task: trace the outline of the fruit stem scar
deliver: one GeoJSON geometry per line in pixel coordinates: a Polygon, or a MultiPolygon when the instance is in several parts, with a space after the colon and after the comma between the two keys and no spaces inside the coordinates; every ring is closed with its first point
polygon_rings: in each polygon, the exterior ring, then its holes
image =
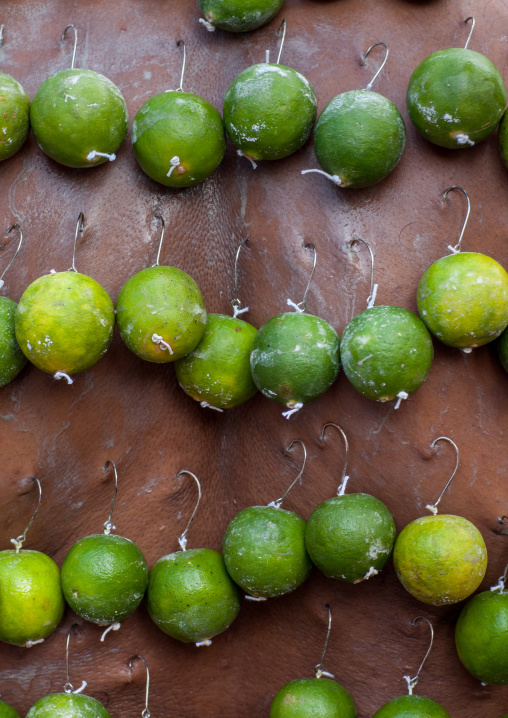
{"type": "MultiPolygon", "coordinates": [[[[108,626],[101,636],[100,641],[104,643],[106,635],[111,631],[118,631],[121,627],[121,623],[119,622],[115,622],[108,626]]],[[[77,690],[79,691],[72,691],[74,692],[78,692],[83,689],[81,688],[77,690]]]]}
{"type": "Polygon", "coordinates": [[[110,161],[112,162],[112,161],[116,160],[116,154],[112,153],[111,154],[107,153],[105,153],[93,150],[88,154],[86,159],[91,162],[92,161],[97,157],[101,157],[106,158],[110,161]]]}
{"type": "Polygon", "coordinates": [[[395,410],[399,409],[400,406],[402,401],[408,399],[409,395],[408,393],[402,390],[397,393],[397,401],[394,407],[395,410]]]}
{"type": "Polygon", "coordinates": [[[179,156],[175,156],[171,158],[170,163],[170,168],[168,174],[167,172],[167,177],[170,177],[174,170],[181,164],[179,156]]]}
{"type": "Polygon", "coordinates": [[[245,599],[250,601],[257,602],[263,602],[267,600],[267,598],[265,597],[257,597],[246,594],[245,595],[245,599]]]}
{"type": "Polygon", "coordinates": [[[199,18],[199,23],[200,23],[210,32],[215,32],[215,26],[211,23],[203,18],[199,18]]]}
{"type": "Polygon", "coordinates": [[[337,175],[332,175],[322,170],[318,169],[309,169],[307,170],[302,170],[301,173],[303,175],[310,173],[317,173],[322,175],[330,180],[339,187],[341,184],[341,178],[337,175]]]}
{"type": "Polygon", "coordinates": [[[68,385],[72,385],[73,384],[73,380],[67,373],[59,371],[58,371],[53,374],[53,378],[57,380],[61,380],[64,379],[67,381],[68,385]]]}
{"type": "Polygon", "coordinates": [[[222,413],[223,411],[223,409],[218,407],[216,407],[209,403],[205,401],[201,401],[199,405],[203,408],[209,408],[211,409],[222,413]]]}
{"type": "Polygon", "coordinates": [[[297,402],[292,409],[288,410],[289,411],[282,412],[282,416],[287,419],[288,419],[294,414],[299,411],[303,408],[304,404],[300,402],[297,402]]]}
{"type": "Polygon", "coordinates": [[[154,333],[151,338],[152,342],[160,346],[161,351],[165,351],[167,350],[171,355],[174,353],[170,345],[159,335],[155,333],[154,333]]]}
{"type": "Polygon", "coordinates": [[[208,647],[212,645],[212,640],[210,639],[205,639],[195,643],[196,647],[208,647]]]}
{"type": "Polygon", "coordinates": [[[241,157],[245,157],[251,164],[253,168],[253,169],[257,169],[257,164],[254,160],[239,149],[237,149],[237,155],[241,157]]]}

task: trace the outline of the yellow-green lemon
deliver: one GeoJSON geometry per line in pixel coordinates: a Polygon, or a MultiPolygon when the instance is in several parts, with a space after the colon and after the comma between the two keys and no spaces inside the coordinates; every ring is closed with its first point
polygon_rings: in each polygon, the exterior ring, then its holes
{"type": "Polygon", "coordinates": [[[30,128],[30,100],[28,95],[21,85],[11,76],[0,72],[0,161],[13,156],[24,144],[28,136],[30,128]]]}
{"type": "Polygon", "coordinates": [[[357,718],[357,713],[354,701],[348,691],[338,683],[326,678],[309,678],[291,681],[283,686],[276,695],[270,709],[270,718],[357,718]]]}
{"type": "Polygon", "coordinates": [[[0,297],[0,387],[5,385],[15,378],[25,365],[27,361],[16,340],[15,331],[15,315],[17,304],[13,301],[4,297],[0,297]]]}
{"type": "Polygon", "coordinates": [[[256,29],[270,21],[279,11],[283,4],[284,0],[197,0],[207,23],[214,27],[232,32],[244,32],[256,29]]]}

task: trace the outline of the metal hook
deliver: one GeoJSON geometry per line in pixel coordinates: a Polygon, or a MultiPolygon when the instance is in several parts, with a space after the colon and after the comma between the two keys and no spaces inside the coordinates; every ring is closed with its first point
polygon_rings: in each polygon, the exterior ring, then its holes
{"type": "Polygon", "coordinates": [[[371,90],[374,83],[384,67],[386,63],[388,58],[389,52],[388,46],[383,42],[377,42],[370,46],[364,55],[362,59],[362,65],[366,64],[366,60],[369,54],[374,47],[379,46],[383,46],[386,50],[384,59],[381,65],[368,85],[367,84],[366,90],[371,90]]]}
{"type": "Polygon", "coordinates": [[[104,524],[104,535],[110,535],[111,531],[116,528],[112,521],[113,512],[117,495],[118,485],[118,478],[117,469],[115,463],[111,460],[107,460],[104,466],[104,470],[106,473],[111,465],[113,467],[115,482],[115,486],[114,493],[109,516],[108,520],[104,524]]]}
{"type": "Polygon", "coordinates": [[[338,430],[341,434],[344,440],[345,446],[345,460],[342,475],[342,479],[337,491],[337,495],[344,495],[345,490],[347,482],[349,478],[346,474],[349,456],[349,444],[345,433],[341,427],[337,424],[330,422],[323,426],[321,436],[321,440],[325,440],[326,428],[332,426],[338,430]]]}
{"type": "Polygon", "coordinates": [[[70,639],[73,629],[79,628],[79,624],[75,623],[70,626],[67,636],[66,647],[66,682],[64,686],[64,692],[69,694],[74,692],[74,687],[70,681],[69,670],[69,649],[70,639]]]}
{"type": "Polygon", "coordinates": [[[3,46],[4,42],[4,29],[5,25],[1,23],[0,28],[0,48],[3,46]]]}
{"type": "Polygon", "coordinates": [[[74,243],[73,250],[72,263],[72,267],[67,271],[73,271],[77,273],[77,270],[75,264],[75,259],[78,234],[83,233],[84,229],[84,224],[85,220],[84,213],[80,212],[77,222],[76,226],[74,243]]]}
{"type": "Polygon", "coordinates": [[[452,253],[459,253],[461,250],[461,245],[462,239],[466,226],[468,222],[470,211],[470,200],[468,194],[462,187],[458,186],[450,186],[443,194],[443,199],[447,199],[448,193],[452,190],[457,190],[463,193],[466,198],[467,202],[467,212],[459,238],[458,243],[454,247],[448,246],[452,253]]]}
{"type": "Polygon", "coordinates": [[[3,284],[3,278],[10,267],[14,261],[21,247],[23,240],[23,233],[21,228],[19,224],[12,224],[6,232],[5,237],[6,237],[10,234],[12,230],[17,229],[20,235],[19,243],[15,253],[1,275],[0,276],[0,289],[3,284]]]}
{"type": "Polygon", "coordinates": [[[305,469],[307,458],[307,453],[305,445],[301,440],[297,439],[292,441],[288,448],[285,450],[288,452],[292,451],[293,448],[296,443],[300,444],[303,450],[304,458],[303,464],[297,476],[293,481],[289,487],[281,497],[275,501],[270,503],[269,505],[279,509],[289,493],[302,476],[305,469]]]}
{"type": "Polygon", "coordinates": [[[455,443],[449,438],[445,436],[440,436],[433,440],[429,448],[434,449],[438,441],[446,441],[452,445],[455,450],[456,454],[456,464],[454,470],[436,502],[432,505],[427,505],[426,507],[432,514],[436,515],[438,511],[437,512],[437,507],[444,494],[454,477],[458,469],[459,463],[459,451],[455,443]]]}
{"type": "Polygon", "coordinates": [[[72,58],[71,67],[70,69],[74,69],[75,60],[77,44],[77,29],[74,24],[69,24],[65,29],[62,34],[61,39],[62,43],[65,40],[67,31],[72,28],[74,32],[74,42],[72,58]]]}
{"type": "Polygon", "coordinates": [[[234,310],[234,315],[237,316],[242,306],[241,300],[238,297],[238,262],[242,247],[249,243],[249,239],[245,238],[239,245],[236,252],[234,264],[234,297],[231,303],[234,310]]]}
{"type": "Polygon", "coordinates": [[[186,45],[184,40],[179,40],[176,44],[177,47],[183,46],[183,59],[180,80],[180,84],[176,91],[180,91],[183,92],[183,82],[186,64],[186,45]]]}
{"type": "Polygon", "coordinates": [[[467,49],[468,47],[469,42],[475,26],[475,20],[473,16],[469,16],[464,22],[467,24],[470,19],[472,22],[470,31],[467,40],[465,44],[464,49],[467,49]]]}
{"type": "Polygon", "coordinates": [[[280,64],[280,61],[286,35],[287,23],[284,17],[277,33],[277,36],[281,38],[277,60],[276,64],[280,64]]]}
{"type": "Polygon", "coordinates": [[[199,506],[201,499],[202,494],[201,487],[200,483],[196,476],[191,472],[187,470],[182,470],[177,473],[177,478],[181,477],[184,473],[190,476],[195,480],[198,488],[198,499],[196,505],[187,525],[184,531],[178,539],[178,542],[182,550],[185,551],[187,544],[187,533],[190,527],[199,506]]]}
{"type": "Polygon", "coordinates": [[[374,305],[377,293],[378,285],[374,283],[374,256],[373,251],[370,245],[367,241],[363,239],[358,237],[351,240],[347,243],[347,247],[351,249],[355,244],[362,243],[368,248],[370,254],[371,262],[371,272],[370,289],[370,293],[367,299],[367,309],[372,308],[374,305]]]}
{"type": "Polygon", "coordinates": [[[406,680],[408,688],[408,694],[411,695],[413,694],[413,690],[417,684],[419,680],[420,673],[422,669],[433,646],[434,634],[433,626],[428,619],[422,616],[419,616],[412,621],[412,625],[415,626],[417,625],[418,621],[424,621],[428,624],[431,633],[431,637],[430,644],[424,657],[421,663],[415,676],[412,678],[409,676],[404,676],[405,681],[406,680]]]}
{"type": "Polygon", "coordinates": [[[313,261],[313,265],[310,277],[304,294],[303,299],[297,306],[302,312],[306,310],[306,302],[308,293],[312,282],[316,267],[317,257],[317,252],[316,248],[314,244],[310,242],[304,244],[304,249],[312,249],[314,253],[313,261]]]}
{"type": "Polygon", "coordinates": [[[324,647],[321,658],[320,663],[315,666],[316,676],[317,680],[323,676],[334,678],[333,674],[330,673],[324,670],[324,660],[328,646],[331,631],[332,623],[332,617],[331,608],[329,604],[324,607],[328,609],[328,625],[326,637],[324,647]]]}
{"type": "Polygon", "coordinates": [[[150,718],[150,712],[148,707],[149,695],[150,677],[149,670],[147,662],[143,656],[138,654],[132,657],[129,661],[129,667],[132,671],[134,660],[138,659],[142,660],[145,666],[146,672],[145,702],[145,707],[141,713],[142,718],[150,718]]]}
{"type": "Polygon", "coordinates": [[[160,266],[159,263],[161,251],[162,246],[164,237],[165,229],[165,222],[162,216],[160,215],[155,215],[155,218],[159,220],[161,224],[161,235],[160,237],[158,249],[157,256],[155,264],[152,265],[152,267],[160,266]]]}
{"type": "Polygon", "coordinates": [[[13,543],[15,547],[15,552],[18,554],[23,544],[26,539],[27,534],[30,528],[40,509],[42,497],[42,490],[40,482],[37,477],[33,476],[31,478],[35,481],[38,487],[39,496],[38,500],[38,504],[31,518],[22,535],[19,536],[15,539],[11,539],[11,543],[13,543]]]}

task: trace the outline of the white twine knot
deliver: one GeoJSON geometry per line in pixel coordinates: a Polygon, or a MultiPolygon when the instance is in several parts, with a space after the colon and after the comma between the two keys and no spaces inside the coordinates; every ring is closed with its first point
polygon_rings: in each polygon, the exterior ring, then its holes
{"type": "Polygon", "coordinates": [[[240,308],[239,306],[235,305],[233,307],[233,318],[237,318],[240,315],[245,313],[249,311],[249,307],[240,308]]]}
{"type": "Polygon", "coordinates": [[[170,177],[172,173],[180,164],[180,159],[178,156],[174,156],[170,161],[170,168],[168,174],[167,172],[167,177],[170,177]]]}
{"type": "Polygon", "coordinates": [[[396,410],[400,407],[402,401],[408,399],[409,395],[408,393],[402,390],[397,393],[397,401],[394,407],[395,411],[396,410]]]}
{"type": "Polygon", "coordinates": [[[267,600],[267,598],[265,597],[257,597],[246,594],[245,597],[245,599],[250,601],[257,602],[263,602],[267,600]]]}
{"type": "Polygon", "coordinates": [[[463,145],[468,144],[469,146],[473,146],[475,145],[474,141],[470,140],[469,136],[467,134],[461,133],[462,134],[457,134],[455,138],[457,142],[459,145],[463,145]]]}
{"type": "Polygon", "coordinates": [[[14,544],[16,553],[19,553],[22,547],[23,541],[22,537],[19,537],[15,539],[10,539],[10,543],[14,544]]]}
{"type": "Polygon", "coordinates": [[[378,288],[378,284],[374,284],[373,287],[372,293],[368,299],[367,308],[368,309],[372,308],[374,306],[377,294],[378,288]]]}
{"type": "Polygon", "coordinates": [[[337,496],[343,496],[345,493],[346,488],[348,481],[350,478],[348,475],[344,476],[343,480],[339,487],[337,491],[337,496]]]}
{"type": "Polygon", "coordinates": [[[437,506],[433,505],[426,505],[426,507],[425,508],[430,511],[433,515],[437,515],[438,511],[438,510],[437,506]]]}
{"type": "Polygon", "coordinates": [[[40,638],[42,639],[34,640],[27,640],[24,645],[24,647],[29,648],[30,648],[38,644],[40,644],[44,642],[44,638],[40,638]]]}
{"type": "Polygon", "coordinates": [[[183,535],[178,538],[178,542],[180,547],[182,551],[186,551],[186,549],[188,541],[185,535],[183,535]]]}
{"type": "Polygon", "coordinates": [[[169,344],[159,335],[155,333],[154,333],[151,338],[152,342],[160,346],[161,351],[167,350],[171,356],[174,352],[169,344]]]}
{"type": "Polygon", "coordinates": [[[254,160],[239,149],[237,149],[237,152],[238,156],[245,157],[251,164],[253,168],[253,169],[257,169],[257,164],[254,160]]]}
{"type": "Polygon", "coordinates": [[[310,169],[306,170],[302,170],[300,174],[304,175],[308,173],[317,173],[322,175],[333,182],[335,185],[340,186],[341,184],[341,178],[337,175],[332,175],[321,170],[317,169],[310,169]]]}
{"type": "Polygon", "coordinates": [[[111,631],[118,631],[121,627],[121,623],[119,622],[115,622],[106,628],[106,629],[103,633],[100,639],[101,642],[104,642],[105,640],[106,635],[111,631]]]}
{"type": "Polygon", "coordinates": [[[57,270],[53,269],[51,269],[50,272],[50,274],[56,274],[57,272],[57,270]]]}
{"type": "Polygon", "coordinates": [[[3,279],[0,279],[0,289],[4,286],[5,282],[3,279]]]}
{"type": "Polygon", "coordinates": [[[199,23],[200,23],[210,32],[215,32],[215,26],[211,23],[203,18],[199,18],[199,23]]]}
{"type": "Polygon", "coordinates": [[[465,347],[460,350],[465,354],[470,354],[472,351],[472,347],[465,347]]]}
{"type": "Polygon", "coordinates": [[[327,678],[333,679],[335,678],[334,674],[331,673],[327,671],[317,668],[316,671],[316,678],[319,679],[324,676],[325,677],[329,677],[327,678]]]}
{"type": "Polygon", "coordinates": [[[413,690],[417,684],[418,682],[418,677],[412,678],[409,676],[403,676],[403,677],[406,681],[408,688],[408,695],[413,695],[413,690]]]}
{"type": "Polygon", "coordinates": [[[290,299],[288,297],[287,301],[287,305],[291,307],[298,313],[304,313],[304,309],[295,303],[290,299]]]}
{"type": "Polygon", "coordinates": [[[199,405],[203,408],[208,408],[222,413],[223,411],[223,409],[218,407],[216,407],[205,401],[201,401],[199,405]]]}
{"type": "Polygon", "coordinates": [[[365,89],[367,91],[371,91],[372,89],[373,83],[371,82],[369,82],[365,89]]]}
{"type": "Polygon", "coordinates": [[[82,692],[85,689],[87,685],[87,681],[83,680],[81,686],[77,689],[71,691],[72,694],[78,694],[82,692]]]}
{"type": "Polygon", "coordinates": [[[490,587],[490,591],[496,591],[498,590],[502,592],[505,588],[505,584],[504,577],[505,576],[500,577],[498,583],[494,586],[490,587]]]}
{"type": "Polygon", "coordinates": [[[461,252],[460,248],[457,247],[459,246],[454,246],[448,245],[447,247],[450,251],[453,254],[457,254],[461,252]]]}
{"type": "Polygon", "coordinates": [[[115,160],[116,160],[116,154],[112,153],[113,154],[99,152],[94,150],[90,152],[87,156],[87,161],[92,161],[97,157],[101,157],[106,158],[111,162],[115,160]]]}
{"type": "Polygon", "coordinates": [[[297,402],[293,408],[285,412],[282,412],[282,416],[287,419],[288,419],[294,414],[303,408],[304,404],[300,402],[297,402]]]}
{"type": "Polygon", "coordinates": [[[205,639],[201,641],[195,643],[196,647],[208,647],[212,645],[212,640],[210,639],[205,639]]]}
{"type": "Polygon", "coordinates": [[[105,535],[110,535],[111,531],[116,529],[116,526],[112,523],[113,522],[109,520],[105,522],[103,526],[105,535]]]}
{"type": "Polygon", "coordinates": [[[53,378],[57,380],[61,380],[64,379],[67,381],[68,385],[72,385],[73,384],[73,380],[67,373],[59,371],[58,371],[53,374],[53,378]]]}

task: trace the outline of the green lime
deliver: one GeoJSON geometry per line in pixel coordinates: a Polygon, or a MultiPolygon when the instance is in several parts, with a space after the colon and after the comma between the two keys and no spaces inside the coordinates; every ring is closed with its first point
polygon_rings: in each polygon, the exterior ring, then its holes
{"type": "Polygon", "coordinates": [[[408,695],[396,698],[390,701],[383,706],[374,714],[373,718],[450,718],[449,714],[442,706],[427,698],[416,695],[408,695]]]}
{"type": "Polygon", "coordinates": [[[340,366],[339,347],[339,337],[333,328],[324,320],[319,317],[304,313],[284,313],[272,318],[260,328],[254,340],[250,361],[253,380],[258,389],[267,397],[292,409],[298,404],[303,404],[322,395],[334,382],[338,374],[340,366]]]}
{"type": "Polygon", "coordinates": [[[206,179],[221,163],[226,147],[225,134],[222,118],[214,107],[201,97],[180,91],[170,91],[153,96],[147,100],[137,113],[132,126],[132,141],[137,160],[144,172],[150,177],[158,182],[170,187],[190,187],[206,179]]]}
{"type": "Polygon", "coordinates": [[[254,506],[246,509],[237,514],[229,525],[224,535],[222,545],[226,567],[233,580],[252,596],[269,598],[286,594],[294,590],[308,578],[312,565],[305,546],[305,521],[297,513],[270,506],[254,506]]]}
{"type": "Polygon", "coordinates": [[[279,11],[285,0],[197,0],[207,23],[214,27],[233,32],[244,32],[256,29],[269,22],[279,11]]]}
{"type": "Polygon", "coordinates": [[[505,329],[496,342],[496,346],[497,354],[502,365],[504,369],[508,372],[508,330],[505,329]]]}
{"type": "Polygon", "coordinates": [[[294,69],[278,64],[263,63],[250,66],[238,75],[228,88],[224,102],[224,121],[227,132],[233,143],[243,154],[254,160],[275,160],[288,156],[304,145],[311,133],[317,115],[317,103],[314,91],[308,80],[294,69]]]}
{"type": "Polygon", "coordinates": [[[305,533],[305,542],[307,550],[314,564],[328,577],[357,583],[378,573],[386,564],[392,552],[396,535],[396,530],[393,518],[387,507],[379,500],[371,495],[360,493],[353,493],[336,496],[320,504],[310,516],[305,533]]]}
{"type": "Polygon", "coordinates": [[[72,271],[44,275],[35,281],[24,291],[18,305],[15,318],[15,334],[20,347],[27,358],[41,370],[51,373],[62,372],[69,375],[80,372],[94,365],[105,353],[111,341],[114,327],[114,309],[112,301],[104,288],[91,277],[72,271]]]}
{"type": "Polygon", "coordinates": [[[502,118],[499,126],[498,139],[499,147],[502,159],[506,167],[508,168],[508,140],[507,123],[508,125],[507,117],[507,113],[505,112],[502,118]]]}
{"type": "Polygon", "coordinates": [[[111,718],[110,714],[100,702],[93,698],[82,694],[64,693],[58,693],[45,696],[36,702],[30,709],[25,718],[111,718]]]}
{"type": "Polygon", "coordinates": [[[433,358],[432,340],[423,322],[411,312],[403,308],[394,306],[375,306],[360,313],[347,326],[340,341],[340,355],[345,374],[356,389],[364,396],[382,402],[390,401],[400,397],[405,398],[419,389],[427,377],[433,358]]]}
{"type": "Polygon", "coordinates": [[[55,562],[46,554],[36,551],[22,549],[17,554],[15,550],[5,550],[0,552],[0,640],[9,643],[20,646],[29,646],[47,637],[56,629],[62,618],[65,606],[60,584],[60,571],[55,562]]]}
{"type": "Polygon", "coordinates": [[[0,718],[21,718],[18,712],[8,704],[1,700],[0,701],[0,718]]]}
{"type": "Polygon", "coordinates": [[[12,156],[24,145],[30,130],[30,98],[24,89],[14,78],[7,74],[0,72],[0,161],[12,156]]]}
{"type": "Polygon", "coordinates": [[[99,534],[86,537],[74,544],[65,557],[61,571],[61,583],[65,599],[75,613],[88,621],[101,625],[106,625],[123,620],[133,613],[143,598],[148,582],[148,570],[143,554],[136,544],[126,538],[116,535],[99,534]]]}
{"type": "Polygon", "coordinates": [[[204,332],[207,316],[203,298],[198,286],[188,274],[174,267],[164,266],[154,266],[140,271],[127,280],[119,293],[116,304],[116,319],[122,339],[129,349],[139,357],[148,361],[160,363],[172,362],[187,355],[196,347],[204,332]]]}
{"type": "Polygon", "coordinates": [[[357,718],[357,712],[353,699],[347,690],[335,681],[324,678],[310,678],[291,681],[283,686],[276,695],[270,709],[270,718],[357,718]]]}
{"type": "Polygon", "coordinates": [[[420,63],[411,76],[406,98],[408,113],[417,130],[427,139],[434,144],[451,149],[472,146],[483,140],[495,130],[505,110],[507,96],[502,77],[496,67],[483,55],[468,49],[452,48],[433,53],[420,63]]]}
{"type": "Polygon", "coordinates": [[[410,523],[401,531],[395,543],[393,557],[394,565],[398,578],[409,593],[418,600],[431,605],[444,605],[453,604],[465,599],[477,589],[484,577],[487,566],[487,550],[481,534],[475,526],[465,518],[459,516],[442,514],[422,517],[410,523]]]}
{"type": "Polygon", "coordinates": [[[343,187],[361,188],[370,186],[379,182],[392,172],[402,156],[406,140],[405,124],[398,109],[390,100],[375,92],[367,90],[355,90],[338,95],[324,108],[317,122],[314,137],[314,148],[319,163],[327,173],[337,178],[336,183],[343,187]]]}
{"type": "Polygon", "coordinates": [[[15,378],[25,365],[27,361],[16,340],[15,331],[15,315],[17,304],[13,301],[4,297],[0,297],[0,387],[5,385],[15,378]]]}
{"type": "Polygon", "coordinates": [[[175,363],[176,376],[182,389],[195,400],[220,408],[231,408],[245,402],[254,395],[257,391],[252,379],[250,368],[250,354],[257,329],[250,324],[237,318],[219,314],[208,314],[204,333],[195,349],[189,354],[175,363]]]}
{"type": "Polygon", "coordinates": [[[490,257],[479,253],[462,252],[443,257],[432,264],[423,274],[418,286],[417,295],[418,310],[422,319],[432,333],[445,344],[461,348],[472,348],[484,345],[498,337],[508,325],[508,274],[500,264],[490,257]]]}
{"type": "Polygon", "coordinates": [[[185,643],[206,641],[226,630],[235,619],[240,609],[239,591],[227,573],[222,555],[211,549],[195,549],[173,553],[163,557],[157,561],[150,571],[147,595],[147,605],[150,616],[156,625],[165,633],[185,643]]]}
{"type": "Polygon", "coordinates": [[[455,638],[457,651],[461,661],[468,671],[481,682],[496,685],[508,685],[508,590],[497,591],[493,590],[478,594],[468,601],[461,611],[456,625],[455,638]]]}
{"type": "Polygon", "coordinates": [[[51,158],[68,167],[81,168],[92,167],[115,158],[115,154],[125,138],[128,128],[128,115],[125,101],[120,91],[109,79],[92,70],[75,68],[63,70],[51,76],[43,82],[33,99],[30,111],[30,119],[34,135],[41,149],[51,158]]]}

